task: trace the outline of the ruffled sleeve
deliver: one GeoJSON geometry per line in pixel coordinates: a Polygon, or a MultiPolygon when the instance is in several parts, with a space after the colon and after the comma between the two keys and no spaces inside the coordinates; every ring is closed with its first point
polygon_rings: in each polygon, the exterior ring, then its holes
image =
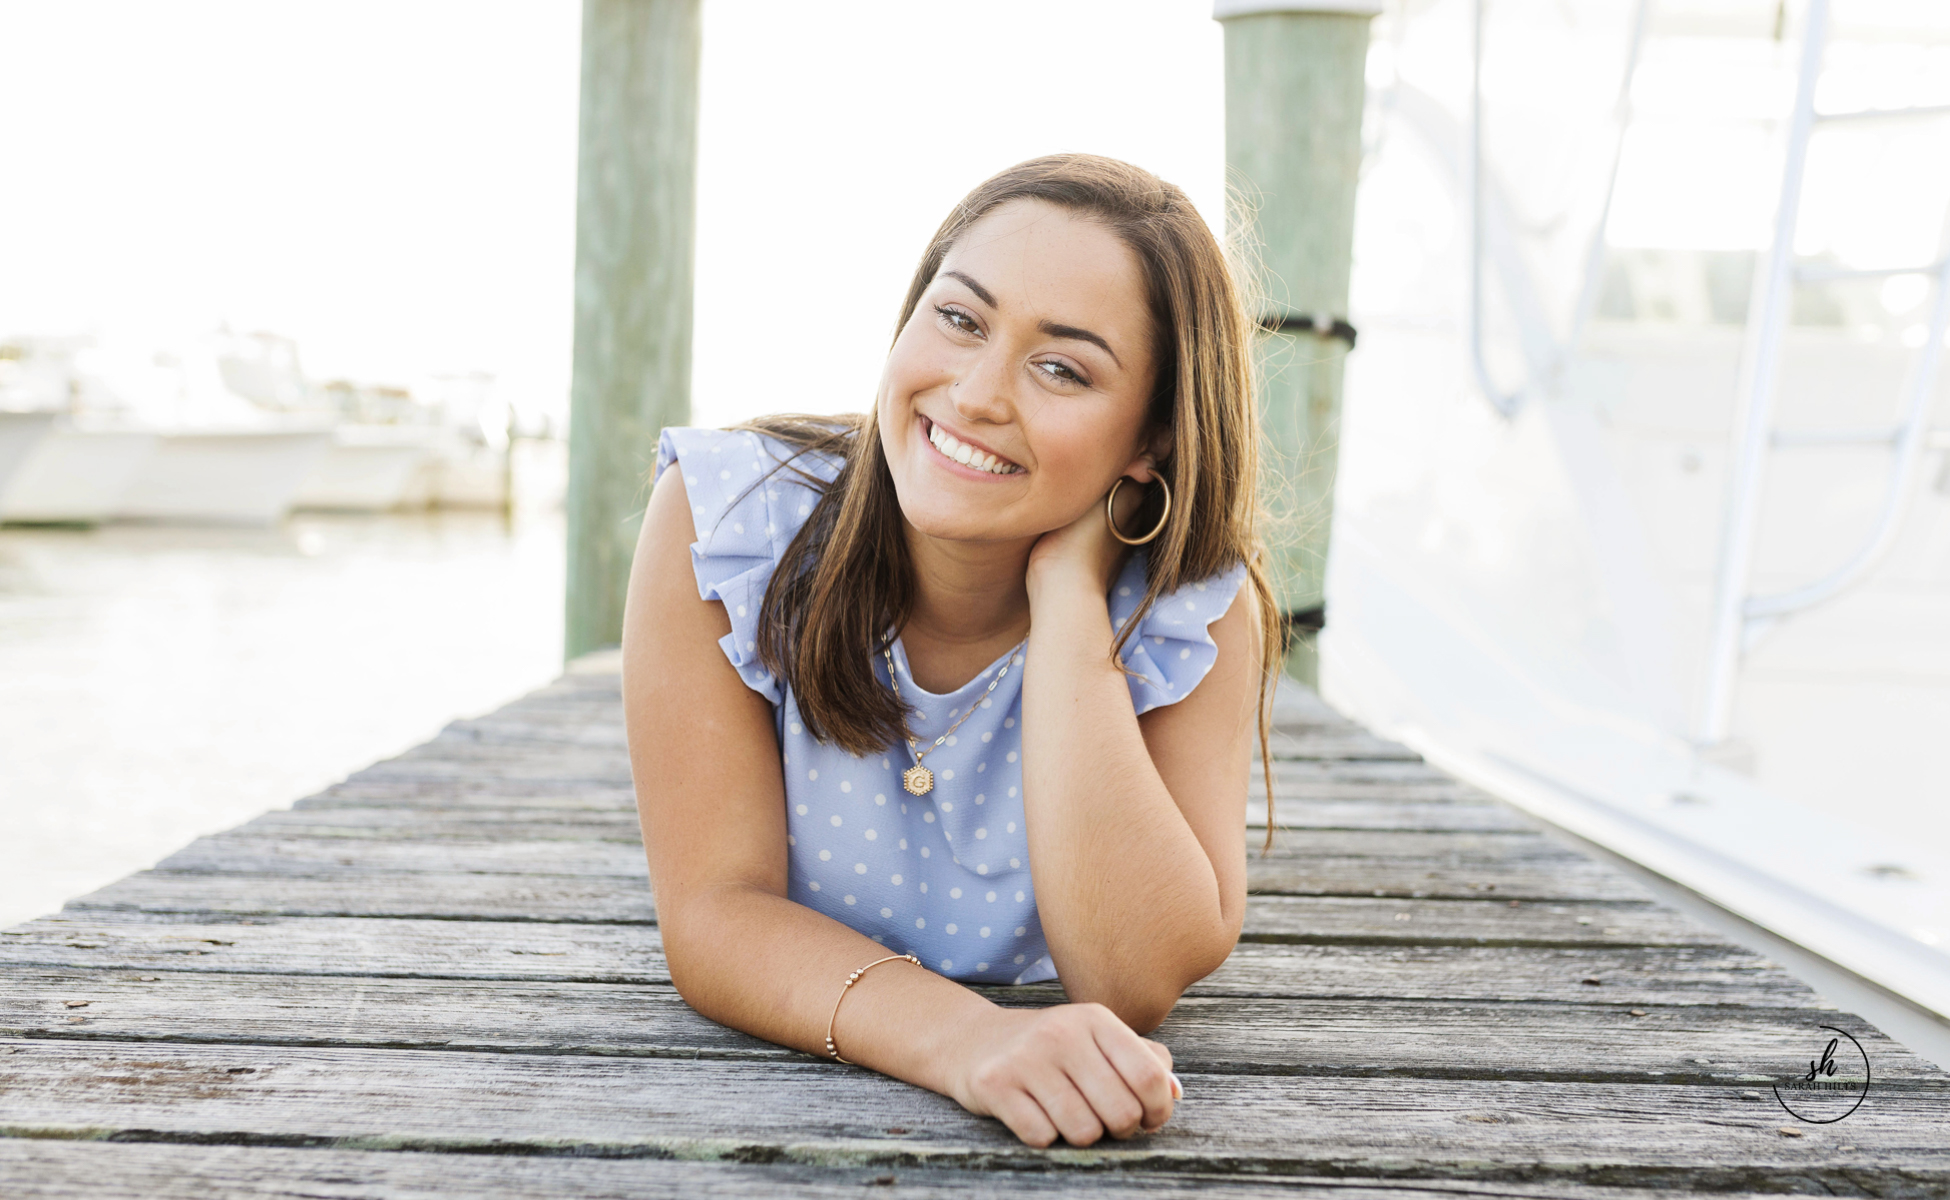
{"type": "MultiPolygon", "coordinates": [[[[1122,661],[1135,674],[1127,678],[1135,710],[1140,714],[1182,700],[1209,672],[1217,659],[1217,648],[1208,627],[1228,611],[1247,575],[1245,563],[1239,563],[1211,578],[1186,585],[1175,592],[1162,595],[1140,622],[1138,631],[1126,642],[1122,661]]],[[[1119,634],[1143,600],[1146,587],[1146,557],[1141,551],[1130,559],[1107,597],[1114,630],[1119,634]]]]}
{"type": "MultiPolygon", "coordinates": [[[[754,432],[666,427],[660,438],[655,476],[675,465],[681,470],[691,507],[696,538],[690,550],[701,599],[722,601],[733,628],[719,643],[745,683],[776,706],[783,701],[781,685],[757,657],[757,633],[762,600],[779,560],[817,501],[819,493],[790,469],[778,466],[792,454],[784,444],[754,432]]],[[[802,455],[796,465],[830,481],[840,465],[824,456],[802,455]]]]}

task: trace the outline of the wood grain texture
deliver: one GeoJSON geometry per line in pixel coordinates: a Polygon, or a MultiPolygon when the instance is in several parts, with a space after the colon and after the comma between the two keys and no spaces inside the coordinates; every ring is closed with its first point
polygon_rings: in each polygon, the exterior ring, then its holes
{"type": "Polygon", "coordinates": [[[492,921],[650,923],[656,918],[647,878],[561,877],[446,872],[397,872],[386,875],[258,873],[247,872],[191,873],[148,871],[131,876],[70,903],[66,912],[76,914],[98,911],[259,916],[373,917],[492,921]]]}
{"type": "Polygon", "coordinates": [[[412,1051],[94,1043],[0,1040],[0,1125],[4,1136],[110,1136],[125,1130],[176,1140],[223,1130],[222,1140],[377,1149],[468,1150],[813,1162],[827,1165],[1116,1170],[1189,1168],[1251,1173],[1364,1175],[1734,1188],[1787,1179],[1854,1194],[1939,1195],[1950,1186],[1950,1119],[1939,1098],[1889,1090],[1838,1130],[1811,1126],[1801,1137],[1784,1137],[1771,1095],[1748,1098],[1738,1086],[1424,1079],[1183,1074],[1187,1099],[1163,1131],[1130,1141],[1053,1151],[1025,1147],[994,1120],[973,1117],[944,1097],[840,1064],[412,1051]]]}
{"type": "MultiPolygon", "coordinates": [[[[450,872],[397,872],[360,874],[361,887],[346,888],[344,873],[150,872],[133,875],[70,903],[73,910],[116,909],[133,911],[470,918],[514,920],[647,921],[655,918],[646,878],[581,878],[450,872]]],[[[1535,902],[1642,900],[1647,894],[1636,884],[1587,861],[1563,867],[1495,863],[1455,866],[1439,861],[1386,861],[1327,859],[1308,862],[1251,859],[1248,863],[1248,887],[1260,894],[1516,899],[1535,902]]]]}
{"type": "MultiPolygon", "coordinates": [[[[1637,1082],[1742,1083],[1750,1086],[1798,1063],[1815,1027],[1842,1020],[1873,1058],[1877,1085],[1931,1082],[1935,1069],[1860,1021],[1813,1008],[1700,1006],[1632,1015],[1623,997],[1588,988],[1584,1004],[1191,996],[1153,1036],[1171,1048],[1178,1071],[1204,1072],[1637,1082]],[[1522,1029],[1526,1050],[1522,1065],[1506,1062],[1511,1029],[1522,1029]]],[[[0,1036],[301,1046],[370,1047],[800,1061],[806,1056],[713,1023],[693,1012],[670,986],[291,976],[146,976],[121,971],[22,971],[0,979],[0,1036]],[[220,1027],[208,1020],[213,1010],[225,1013],[220,1027]]],[[[1004,1003],[1059,1004],[1057,991],[984,989],[1004,1003]]]]}
{"type": "MultiPolygon", "coordinates": [[[[0,1195],[40,1197],[44,1200],[365,1200],[380,1196],[398,1200],[696,1200],[701,1196],[764,1200],[790,1195],[808,1200],[858,1200],[863,1196],[921,1200],[994,1200],[1087,1194],[1112,1200],[1246,1200],[1302,1194],[1311,1200],[1653,1200],[1673,1194],[1663,1189],[1593,1187],[1559,1181],[1544,1183],[1259,1176],[1245,1181],[1211,1173],[1126,1171],[1087,1177],[1071,1172],[997,1170],[976,1172],[925,1168],[833,1167],[795,1163],[700,1162],[650,1158],[614,1159],[235,1146],[0,1139],[0,1195]]],[[[1762,1192],[1720,1192],[1715,1200],[1756,1200],[1762,1192]]]]}
{"type": "MultiPolygon", "coordinates": [[[[341,803],[268,812],[231,830],[232,835],[279,837],[501,837],[548,839],[636,839],[639,830],[635,807],[598,809],[508,805],[495,808],[433,804],[355,806],[341,803]]],[[[1359,800],[1286,800],[1275,811],[1281,833],[1365,829],[1406,833],[1534,833],[1538,822],[1494,804],[1368,804],[1359,800]]],[[[1262,828],[1267,827],[1265,806],[1247,806],[1262,828]]],[[[1275,843],[1305,843],[1308,838],[1275,836],[1275,843]]],[[[1251,842],[1257,848],[1264,836],[1251,842]]]]}
{"type": "MultiPolygon", "coordinates": [[[[1244,941],[1325,945],[1594,947],[1599,946],[1723,946],[1720,938],[1655,905],[1636,903],[1505,906],[1507,902],[1346,897],[1249,896],[1244,941]]],[[[622,941],[648,942],[641,926],[561,922],[329,917],[231,917],[80,909],[31,922],[0,934],[0,962],[18,961],[23,954],[84,953],[93,945],[172,956],[203,945],[197,954],[276,953],[345,952],[331,948],[343,937],[369,948],[443,941],[457,951],[482,937],[506,938],[541,951],[571,955],[581,946],[601,944],[603,954],[622,941]]]]}
{"type": "MultiPolygon", "coordinates": [[[[407,806],[437,800],[480,807],[529,804],[549,807],[635,809],[628,779],[579,780],[565,786],[456,771],[437,778],[386,778],[375,767],[293,804],[295,808],[321,807],[339,804],[407,806]]],[[[1476,789],[1450,779],[1426,764],[1411,761],[1275,760],[1275,788],[1281,805],[1316,799],[1352,801],[1380,805],[1400,803],[1440,803],[1498,809],[1516,820],[1527,820],[1476,789]]],[[[1249,787],[1253,796],[1264,798],[1259,767],[1255,766],[1249,787]]],[[[614,720],[613,708],[603,719],[614,720]]]]}
{"type": "MultiPolygon", "coordinates": [[[[784,1049],[698,1017],[670,985],[639,839],[614,674],[581,672],[246,826],[208,838],[47,918],[0,933],[0,1195],[189,1197],[858,1195],[1359,1196],[1510,1196],[1629,1200],[1703,1192],[1915,1196],[1950,1195],[1950,1078],[1759,956],[1727,944],[1521,814],[1313,704],[1289,705],[1273,749],[1279,825],[1272,854],[1248,831],[1250,896],[1242,941],[1219,970],[1192,987],[1157,1036],[1172,1048],[1189,1094],[1163,1132],[1119,1144],[1035,1150],[939,1096],[784,1049]],[[1805,1069],[1825,1023],[1848,1029],[1874,1056],[1875,1092],[1844,1124],[1801,1127],[1774,1102],[1770,1081],[1805,1069]]],[[[1061,1004],[1060,986],[981,989],[1005,1005],[1061,1004]]]]}
{"type": "MultiPolygon", "coordinates": [[[[0,934],[0,967],[232,973],[649,983],[669,983],[657,930],[650,926],[393,919],[299,918],[235,918],[79,912],[37,921],[0,934]]],[[[1724,946],[1475,947],[1354,944],[1242,943],[1219,969],[1191,989],[1191,995],[1323,996],[1592,1001],[1595,985],[1614,1003],[1812,1005],[1814,993],[1756,955],[1724,946]]]]}

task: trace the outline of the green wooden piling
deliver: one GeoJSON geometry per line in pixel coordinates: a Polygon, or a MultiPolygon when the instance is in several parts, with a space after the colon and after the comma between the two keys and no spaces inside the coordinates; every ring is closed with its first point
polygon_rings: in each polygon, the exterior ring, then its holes
{"type": "MultiPolygon", "coordinates": [[[[1343,363],[1351,338],[1332,334],[1333,321],[1346,320],[1370,19],[1381,10],[1379,0],[1218,0],[1214,14],[1225,28],[1227,175],[1250,216],[1248,244],[1262,268],[1263,316],[1301,318],[1261,338],[1261,391],[1276,594],[1284,612],[1302,619],[1321,609],[1338,450],[1343,363]]],[[[1314,635],[1306,630],[1294,642],[1287,670],[1306,683],[1318,682],[1314,635]]]]}
{"type": "Polygon", "coordinates": [[[585,0],[583,11],[578,180],[574,356],[571,404],[565,652],[568,658],[619,643],[625,590],[660,429],[689,421],[698,78],[700,47],[699,0],[585,0]]]}

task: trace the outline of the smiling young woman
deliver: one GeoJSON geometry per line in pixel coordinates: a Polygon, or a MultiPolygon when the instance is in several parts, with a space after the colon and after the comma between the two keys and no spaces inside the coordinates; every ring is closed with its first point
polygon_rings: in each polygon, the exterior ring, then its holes
{"type": "Polygon", "coordinates": [[[768,418],[731,430],[666,429],[631,581],[624,637],[624,691],[633,766],[665,953],[677,989],[702,1015],[784,1045],[871,1068],[947,1095],[1039,1146],[1159,1129],[1181,1092],[1166,1047],[1143,1037],[1234,947],[1243,918],[1245,802],[1253,731],[1264,740],[1267,689],[1282,647],[1256,535],[1256,434],[1246,313],[1219,246],[1182,191],[1137,168],[1100,156],[1060,155],[1025,162],[979,185],[938,230],[915,273],[871,414],[855,418],[768,418]],[[965,985],[1059,981],[1071,1004],[1004,1009],[965,985]]]}

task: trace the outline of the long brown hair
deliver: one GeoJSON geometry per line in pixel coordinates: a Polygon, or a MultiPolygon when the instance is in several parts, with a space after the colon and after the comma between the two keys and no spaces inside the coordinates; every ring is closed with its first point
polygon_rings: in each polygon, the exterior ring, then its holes
{"type": "MultiPolygon", "coordinates": [[[[1157,376],[1148,419],[1172,433],[1172,450],[1156,467],[1169,483],[1172,515],[1162,534],[1147,547],[1147,593],[1111,648],[1113,661],[1159,597],[1244,562],[1258,603],[1262,665],[1257,711],[1268,798],[1268,848],[1272,840],[1272,777],[1269,748],[1271,690],[1284,653],[1284,629],[1265,573],[1260,534],[1258,427],[1250,340],[1254,332],[1238,283],[1211,231],[1180,189],[1131,164],[1094,155],[1061,154],[1026,161],[985,180],[957,205],[934,235],[915,270],[895,329],[897,339],[950,250],[973,223],[1005,202],[1039,200],[1100,222],[1135,252],[1147,285],[1157,376]]],[[[823,493],[783,556],[764,597],[757,652],[767,667],[793,690],[806,731],[857,756],[880,753],[903,738],[903,708],[872,671],[889,631],[904,627],[913,601],[913,580],[901,512],[873,413],[844,417],[773,416],[739,426],[781,439],[799,453],[831,458],[842,464],[829,485],[790,459],[786,466],[823,493]]]]}

